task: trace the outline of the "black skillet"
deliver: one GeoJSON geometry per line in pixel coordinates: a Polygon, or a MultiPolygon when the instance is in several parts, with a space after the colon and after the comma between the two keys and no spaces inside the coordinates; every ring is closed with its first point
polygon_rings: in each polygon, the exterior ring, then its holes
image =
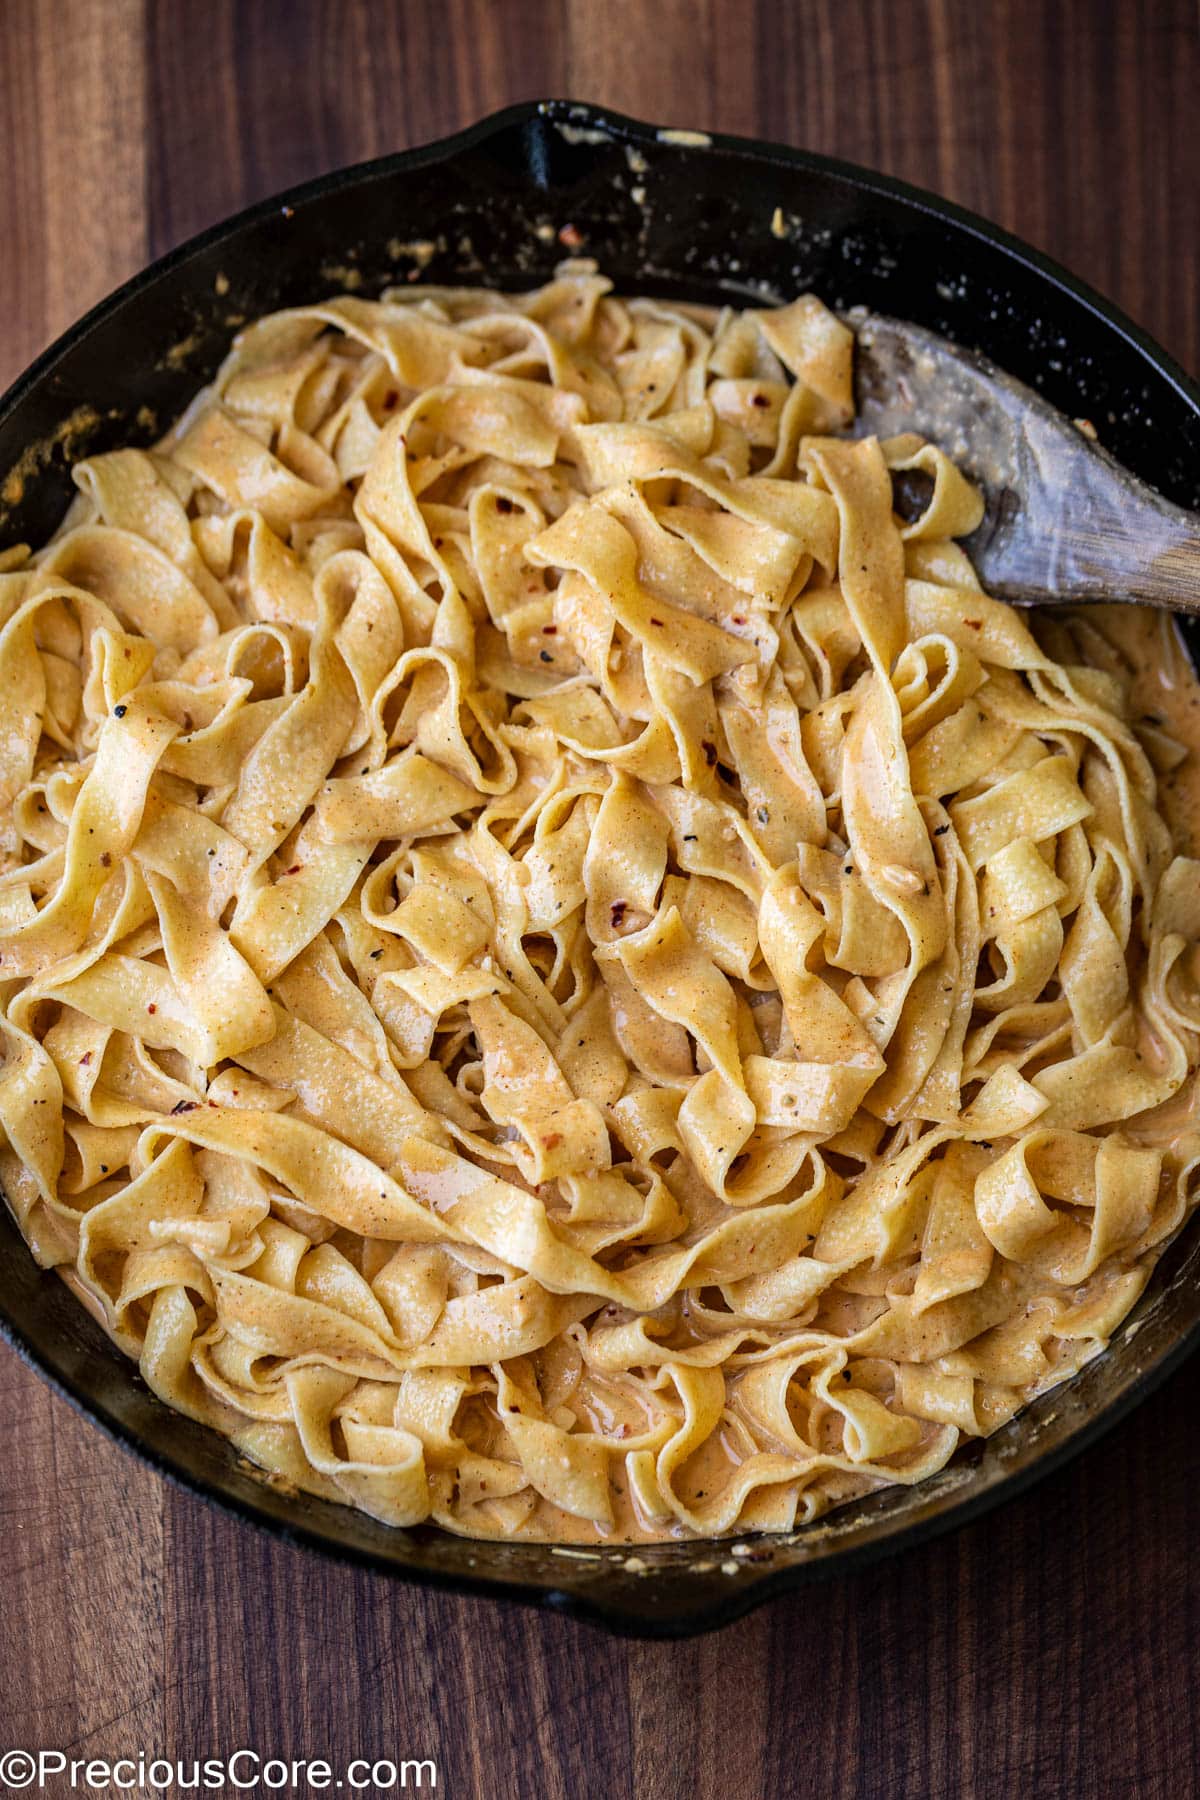
{"type": "MultiPolygon", "coordinates": [[[[810,288],[839,308],[858,304],[913,321],[980,350],[1072,416],[1086,414],[1119,459],[1177,503],[1200,508],[1200,392],[1138,328],[1044,257],[947,203],[874,174],[771,144],[667,132],[572,102],[515,106],[446,141],[331,175],[246,211],[166,256],[91,312],[43,355],[0,402],[0,545],[42,541],[54,528],[72,491],[67,464],[82,453],[152,438],[211,374],[243,320],[348,285],[368,295],[404,279],[527,286],[546,278],[566,251],[593,256],[622,288],[694,299],[784,297],[810,288]]],[[[886,1490],[786,1539],[682,1544],[586,1556],[549,1546],[465,1542],[430,1528],[391,1530],[345,1507],[283,1492],[254,1475],[224,1440],[163,1407],[56,1277],[38,1271],[6,1211],[0,1208],[0,1329],[37,1369],[119,1440],[206,1498],[291,1540],[412,1580],[547,1605],[627,1633],[672,1636],[713,1628],[820,1572],[841,1572],[965,1522],[1064,1462],[1109,1429],[1200,1342],[1200,1217],[1165,1256],[1139,1306],[1106,1355],[919,1488],[886,1490]]]]}

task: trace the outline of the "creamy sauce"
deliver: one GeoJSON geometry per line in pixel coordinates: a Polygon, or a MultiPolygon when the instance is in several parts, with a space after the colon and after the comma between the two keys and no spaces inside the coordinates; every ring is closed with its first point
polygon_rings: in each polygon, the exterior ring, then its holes
{"type": "Polygon", "coordinates": [[[207,591],[163,587],[160,473],[136,454],[94,459],[75,510],[36,573],[137,598],[146,661],[191,646],[181,677],[108,708],[60,602],[16,642],[13,694],[48,693],[11,734],[0,776],[37,779],[11,809],[22,891],[7,893],[2,1002],[45,1035],[44,1077],[7,1082],[0,1179],[42,1263],[69,1263],[154,1391],[293,1485],[347,1500],[398,1528],[432,1518],[470,1536],[548,1540],[581,1558],[603,1545],[790,1528],[883,1483],[918,1481],[1102,1350],[1137,1297],[1181,1212],[1192,1158],[1199,920],[1180,864],[1153,912],[1141,910],[1175,845],[1190,851],[1200,798],[1200,690],[1167,617],[1130,608],[1018,616],[956,586],[981,503],[932,445],[936,515],[913,545],[915,639],[898,662],[907,599],[890,480],[918,451],[821,435],[851,413],[852,334],[809,295],[770,317],[615,300],[578,260],[499,322],[463,292],[353,306],[350,322],[401,334],[430,383],[402,415],[392,359],[309,313],[317,337],[296,353],[296,313],[260,322],[158,450],[194,503],[175,520],[207,591]],[[129,842],[113,823],[170,748],[173,805],[150,852],[173,871],[125,900],[115,950],[48,984],[129,842]],[[378,565],[338,561],[383,496],[430,531],[399,610],[378,565]],[[522,312],[553,323],[575,387],[535,408],[505,375],[522,312]],[[129,1205],[108,1208],[138,1133],[102,1122],[94,1082],[172,1140],[129,1205]],[[1060,730],[1027,704],[1046,666],[1027,624],[1069,674],[1060,707],[1086,757],[1046,756],[1060,730]],[[208,725],[212,673],[236,666],[280,712],[208,725]],[[270,880],[227,926],[231,845],[212,841],[216,818],[270,880]],[[586,467],[556,454],[560,408],[596,411],[586,467]],[[466,686],[455,702],[446,666],[403,656],[438,623],[466,686]],[[90,849],[47,877],[65,802],[90,849]],[[314,579],[358,573],[316,629],[314,579]],[[196,891],[209,905],[202,964],[186,946],[196,891]],[[278,647],[311,643],[298,700],[278,647]],[[226,535],[233,504],[262,515],[257,539],[226,535]],[[271,1175],[269,1188],[232,1186],[225,1156],[271,1175]],[[805,488],[766,474],[795,467],[797,433],[813,462],[805,488]],[[442,384],[453,345],[479,379],[442,384]],[[35,904],[50,880],[75,911],[35,904]],[[628,475],[620,520],[602,495],[628,475]]]}
{"type": "Polygon", "coordinates": [[[1135,671],[1131,694],[1135,721],[1140,727],[1163,731],[1187,750],[1188,755],[1176,768],[1159,774],[1160,805],[1181,853],[1195,857],[1200,851],[1200,681],[1185,649],[1173,615],[1136,607],[1108,606],[1094,608],[1101,631],[1118,647],[1135,671]]]}
{"type": "MultiPolygon", "coordinates": [[[[1134,721],[1145,736],[1172,739],[1188,753],[1176,767],[1159,774],[1160,803],[1181,854],[1195,855],[1200,844],[1200,683],[1172,615],[1137,606],[1094,606],[1075,616],[1101,667],[1105,660],[1104,645],[1110,646],[1123,673],[1132,675],[1130,697],[1134,721]]],[[[648,1519],[640,1510],[623,1472],[613,1469],[613,1526],[609,1531],[538,1499],[521,1527],[521,1537],[592,1547],[692,1540],[683,1524],[648,1519]]],[[[735,1431],[728,1426],[710,1436],[688,1463],[677,1488],[695,1503],[722,1489],[735,1475],[740,1463],[735,1431]]],[[[1196,1094],[1193,1082],[1168,1102],[1130,1125],[1130,1135],[1149,1145],[1172,1141],[1183,1127],[1195,1124],[1196,1094]]],[[[885,1484],[868,1477],[847,1474],[837,1504],[841,1506],[885,1484]]],[[[1021,1404],[1026,1404],[1049,1385],[1044,1380],[1025,1391],[1021,1404]]],[[[1070,1363],[1055,1372],[1055,1382],[1075,1372],[1070,1363]]],[[[499,1516],[491,1526],[491,1535],[503,1535],[504,1526],[499,1516]]],[[[632,1414],[625,1421],[631,1437],[640,1427],[632,1414]]],[[[490,1521],[481,1515],[476,1527],[486,1533],[490,1521]]],[[[998,1427],[1012,1414],[1005,1412],[991,1422],[998,1427]]],[[[753,1521],[742,1520],[738,1532],[753,1529],[753,1521]]],[[[736,1407],[736,1382],[732,1383],[732,1412],[736,1407]]],[[[580,1415],[594,1408],[578,1407],[580,1415]]]]}
{"type": "MultiPolygon", "coordinates": [[[[1129,679],[1133,723],[1161,762],[1175,764],[1159,772],[1159,802],[1181,853],[1196,855],[1200,828],[1200,682],[1171,615],[1131,606],[1096,606],[1049,622],[1051,633],[1066,624],[1081,659],[1129,679]],[[1187,752],[1180,761],[1172,745],[1187,752]]],[[[528,1489],[521,1495],[492,1500],[482,1492],[471,1511],[470,1531],[479,1537],[518,1537],[572,1546],[602,1547],[692,1540],[695,1535],[677,1520],[648,1517],[639,1506],[623,1466],[614,1463],[612,1474],[613,1523],[609,1528],[570,1514],[528,1489]]],[[[648,1425],[627,1391],[579,1370],[554,1373],[563,1409],[573,1415],[578,1429],[634,1440],[648,1425]]],[[[723,1426],[708,1437],[676,1477],[677,1493],[695,1507],[726,1487],[744,1459],[735,1376],[723,1426]]],[[[1129,1136],[1150,1145],[1173,1141],[1182,1129],[1195,1124],[1196,1096],[1193,1082],[1168,1102],[1130,1122],[1129,1136]]],[[[829,1297],[821,1313],[822,1325],[848,1335],[876,1313],[868,1272],[852,1292],[829,1297]]],[[[476,1449],[502,1457],[504,1434],[490,1408],[479,1402],[468,1430],[476,1449]]],[[[837,1506],[887,1485],[874,1477],[847,1472],[838,1484],[837,1506]]],[[[104,1326],[103,1310],[70,1267],[58,1271],[81,1303],[104,1326]]],[[[1070,1361],[1020,1394],[1021,1406],[1074,1371],[1077,1364],[1070,1361]]],[[[737,1524],[739,1534],[773,1521],[754,1514],[767,1503],[761,1490],[737,1524]]],[[[702,1342],[705,1334],[680,1319],[671,1339],[702,1342]]],[[[697,1183],[687,1183],[686,1203],[693,1216],[705,1203],[697,1183]]],[[[1007,1407],[988,1422],[992,1428],[1004,1423],[1014,1409],[1007,1407]]],[[[278,1481],[247,1464],[265,1480],[278,1481]]]]}

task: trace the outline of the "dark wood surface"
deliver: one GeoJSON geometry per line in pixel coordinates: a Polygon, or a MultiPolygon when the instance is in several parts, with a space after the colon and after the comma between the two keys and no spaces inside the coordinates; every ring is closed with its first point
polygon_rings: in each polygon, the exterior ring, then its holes
{"type": "MultiPolygon", "coordinates": [[[[419,1592],[311,1559],[220,1518],[116,1450],[4,1351],[0,1355],[0,1747],[67,1748],[76,1756],[223,1754],[241,1746],[284,1757],[434,1757],[449,1796],[886,1796],[1177,1797],[1195,1793],[1200,1755],[1200,1365],[1188,1366],[1096,1451],[980,1524],[859,1578],[821,1585],[709,1638],[678,1645],[622,1643],[548,1615],[419,1592]]],[[[1050,0],[446,0],[293,4],[276,0],[0,0],[0,386],[86,306],[153,255],[250,200],[332,166],[428,139],[513,99],[567,92],[662,121],[767,135],[875,165],[949,194],[1044,247],[1116,299],[1193,370],[1200,361],[1200,245],[1196,218],[1200,45],[1195,0],[1060,4],[1050,0]]]]}

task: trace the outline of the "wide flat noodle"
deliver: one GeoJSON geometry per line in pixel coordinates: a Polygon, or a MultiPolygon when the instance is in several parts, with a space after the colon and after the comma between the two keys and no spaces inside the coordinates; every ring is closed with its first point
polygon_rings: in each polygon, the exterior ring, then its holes
{"type": "MultiPolygon", "coordinates": [[[[613,1541],[793,1527],[883,1483],[916,1483],[1102,1349],[1196,1199],[1200,874],[1168,803],[1195,759],[1139,695],[1138,659],[1101,616],[1037,625],[985,596],[956,542],[979,523],[980,497],[934,444],[851,440],[853,336],[815,297],[741,315],[614,296],[602,276],[575,265],[531,295],[425,288],[292,309],[249,326],[211,386],[155,451],[114,450],[77,466],[78,502],[48,547],[6,555],[0,653],[0,1184],[37,1259],[63,1273],[166,1402],[222,1431],[267,1472],[402,1527],[429,1518],[467,1535],[613,1541]],[[893,480],[930,493],[918,517],[894,510],[893,480]]],[[[1166,638],[1153,647],[1176,692],[1197,694],[1166,638]]]]}

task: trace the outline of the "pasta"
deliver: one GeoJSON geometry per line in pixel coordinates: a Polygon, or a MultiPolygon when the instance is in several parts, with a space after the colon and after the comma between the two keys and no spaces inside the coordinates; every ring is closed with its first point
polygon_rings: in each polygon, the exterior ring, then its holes
{"type": "Polygon", "coordinates": [[[373,301],[347,296],[260,319],[156,450],[117,449],[76,466],[77,501],[51,543],[0,559],[0,1184],[35,1257],[64,1276],[167,1404],[222,1431],[268,1475],[404,1526],[428,1519],[467,1535],[610,1541],[790,1528],[883,1483],[916,1483],[1101,1351],[1196,1197],[1200,867],[1185,853],[1191,681],[1169,623],[1102,613],[1033,621],[984,595],[958,543],[980,520],[980,496],[938,449],[915,438],[852,440],[852,334],[814,298],[743,313],[620,297],[582,264],[526,295],[416,287],[373,301]],[[1176,713],[1147,718],[1143,684],[1161,678],[1176,713]]]}

